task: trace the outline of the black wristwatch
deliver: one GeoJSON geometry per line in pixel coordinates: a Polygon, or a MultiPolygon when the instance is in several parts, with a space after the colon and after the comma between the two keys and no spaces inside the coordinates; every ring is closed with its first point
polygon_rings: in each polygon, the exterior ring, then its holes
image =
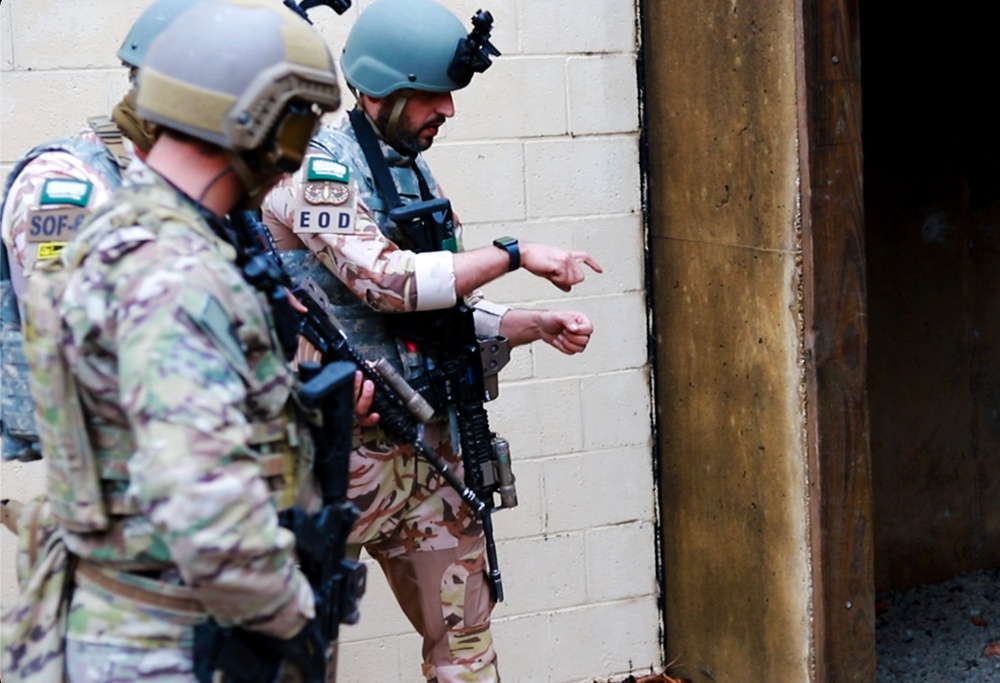
{"type": "Polygon", "coordinates": [[[506,251],[509,257],[509,263],[507,272],[511,272],[520,268],[521,260],[518,240],[509,236],[494,239],[493,245],[506,251]]]}

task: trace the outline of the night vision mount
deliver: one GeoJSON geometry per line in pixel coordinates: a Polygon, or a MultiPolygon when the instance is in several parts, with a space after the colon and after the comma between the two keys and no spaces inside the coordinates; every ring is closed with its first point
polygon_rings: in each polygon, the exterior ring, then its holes
{"type": "Polygon", "coordinates": [[[479,9],[472,18],[473,29],[466,38],[460,39],[454,56],[448,70],[448,76],[462,87],[468,85],[474,73],[481,73],[491,66],[491,56],[500,56],[501,53],[489,40],[493,24],[493,18],[490,12],[479,9]]]}
{"type": "Polygon", "coordinates": [[[351,6],[351,0],[302,0],[298,3],[293,0],[284,0],[284,4],[310,23],[312,23],[307,14],[308,10],[320,6],[326,6],[332,8],[339,16],[347,11],[351,6]]]}

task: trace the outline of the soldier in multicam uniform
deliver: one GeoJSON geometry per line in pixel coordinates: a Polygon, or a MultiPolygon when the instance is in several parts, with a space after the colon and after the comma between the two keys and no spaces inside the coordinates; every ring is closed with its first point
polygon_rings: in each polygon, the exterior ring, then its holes
{"type": "Polygon", "coordinates": [[[135,113],[135,75],[151,42],[174,17],[200,0],[159,0],[146,9],[131,28],[116,56],[129,68],[133,86],[109,116],[92,117],[85,129],[75,136],[55,140],[36,146],[17,161],[8,176],[0,215],[3,249],[0,261],[0,362],[2,373],[0,404],[0,430],[3,460],[34,460],[40,456],[22,343],[18,302],[26,290],[26,278],[38,260],[53,258],[86,217],[102,204],[121,183],[122,173],[133,158],[144,156],[152,142],[150,130],[135,113]]]}
{"type": "MultiPolygon", "coordinates": [[[[322,285],[354,345],[368,358],[387,358],[412,381],[420,372],[421,359],[386,330],[386,316],[453,307],[462,298],[474,308],[478,335],[504,335],[515,345],[542,339],[568,355],[585,350],[593,329],[589,317],[577,312],[509,309],[484,300],[477,288],[520,266],[566,291],[584,279],[583,264],[602,272],[590,254],[504,238],[488,248],[462,251],[460,226],[456,226],[455,253],[439,248],[416,253],[400,236],[388,214],[395,204],[378,181],[358,139],[367,126],[403,206],[443,195],[423,156],[442,124],[454,114],[451,92],[468,84],[473,70],[455,68],[456,46],[466,41],[466,30],[451,12],[430,0],[375,0],[358,18],[346,42],[341,64],[346,80],[358,99],[358,108],[334,128],[320,130],[300,171],[281,183],[266,197],[262,216],[294,279],[308,277],[322,285]]],[[[392,444],[378,428],[365,429],[351,458],[351,497],[362,513],[351,535],[351,543],[363,545],[380,564],[402,609],[423,639],[424,676],[439,683],[498,681],[490,624],[494,602],[485,573],[483,528],[480,523],[429,463],[417,458],[410,447],[392,444]]],[[[429,424],[424,438],[461,478],[463,462],[453,451],[446,423],[429,424]]]]}
{"type": "MultiPolygon", "coordinates": [[[[324,112],[337,108],[340,100],[333,59],[321,37],[283,5],[265,0],[214,0],[196,4],[173,21],[151,45],[139,78],[137,113],[159,129],[145,164],[125,171],[126,182],[54,259],[38,266],[28,282],[24,335],[40,437],[47,464],[47,504],[24,507],[19,528],[32,537],[33,565],[16,603],[3,615],[3,680],[101,683],[133,681],[193,682],[192,645],[194,627],[208,618],[267,637],[287,665],[293,653],[324,656],[316,641],[314,593],[295,563],[293,534],[278,526],[277,511],[295,505],[310,513],[321,504],[311,474],[312,440],[292,395],[296,381],[277,336],[268,299],[244,279],[241,264],[246,256],[223,217],[235,208],[255,206],[283,173],[296,170],[324,112]]],[[[281,680],[298,680],[297,667],[285,665],[281,680]]]]}

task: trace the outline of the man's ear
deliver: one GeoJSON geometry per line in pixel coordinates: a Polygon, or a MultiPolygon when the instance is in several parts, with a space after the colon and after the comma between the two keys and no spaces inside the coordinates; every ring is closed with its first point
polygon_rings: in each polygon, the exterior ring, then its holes
{"type": "Polygon", "coordinates": [[[359,102],[362,108],[370,117],[374,119],[386,100],[386,97],[373,97],[363,93],[359,93],[359,102]]]}

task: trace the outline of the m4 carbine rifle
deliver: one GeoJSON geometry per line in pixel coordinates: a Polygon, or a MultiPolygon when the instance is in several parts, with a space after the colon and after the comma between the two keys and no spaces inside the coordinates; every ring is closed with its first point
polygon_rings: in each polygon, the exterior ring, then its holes
{"type": "MultiPolygon", "coordinates": [[[[319,351],[322,362],[350,361],[376,386],[371,410],[379,415],[379,428],[396,443],[411,445],[420,457],[425,458],[460,496],[483,525],[489,574],[496,601],[501,602],[504,596],[491,517],[493,510],[517,506],[517,498],[508,442],[491,431],[483,403],[498,396],[498,372],[509,360],[509,346],[505,337],[480,338],[476,335],[472,310],[463,303],[445,310],[387,315],[391,331],[419,345],[427,358],[428,391],[434,398],[434,408],[398,374],[384,358],[370,364],[352,348],[324,292],[309,279],[295,287],[284,268],[266,227],[251,214],[244,211],[237,217],[254,242],[255,254],[247,269],[276,284],[272,300],[279,326],[287,346],[295,334],[301,335],[319,351]],[[437,408],[456,423],[465,473],[465,482],[422,439],[423,424],[429,421],[437,408]],[[281,304],[285,289],[292,289],[295,298],[307,309],[303,314],[281,304]]],[[[415,236],[422,233],[448,244],[455,240],[449,200],[435,199],[394,209],[390,217],[415,236]]]]}
{"type": "MultiPolygon", "coordinates": [[[[319,513],[309,514],[297,507],[279,512],[279,524],[295,533],[298,564],[314,592],[316,617],[295,637],[287,641],[240,628],[221,628],[213,619],[195,627],[194,658],[195,675],[200,683],[211,683],[220,671],[226,683],[274,683],[284,660],[298,667],[302,683],[331,683],[335,682],[340,623],[353,624],[359,620],[359,601],[365,590],[366,566],[346,557],[347,538],[359,513],[347,497],[354,412],[354,383],[355,363],[326,360],[325,364],[300,363],[298,396],[300,404],[312,413],[311,430],[315,446],[313,471],[324,501],[319,513]]],[[[248,211],[231,215],[232,237],[240,248],[243,277],[263,294],[270,305],[280,345],[289,361],[294,356],[301,320],[289,299],[286,281],[264,226],[248,211]]]]}
{"type": "Polygon", "coordinates": [[[320,352],[323,362],[350,360],[375,386],[372,411],[379,414],[379,426],[395,443],[408,444],[434,467],[483,523],[489,575],[496,600],[501,602],[504,596],[491,517],[495,509],[517,506],[515,482],[511,469],[508,442],[491,432],[483,402],[496,396],[496,374],[510,358],[505,338],[476,339],[471,309],[463,305],[441,311],[393,315],[391,319],[409,319],[410,325],[400,335],[419,343],[421,331],[443,343],[425,345],[435,358],[435,366],[429,370],[431,385],[439,404],[455,414],[465,473],[465,482],[422,440],[422,427],[436,411],[383,358],[370,365],[352,348],[324,293],[315,283],[307,280],[293,293],[306,308],[300,333],[320,352]],[[495,505],[495,494],[500,496],[500,506],[495,505]]]}
{"type": "MultiPolygon", "coordinates": [[[[308,283],[294,292],[309,311],[301,333],[328,359],[351,360],[376,384],[376,401],[372,409],[380,415],[380,427],[397,442],[410,444],[439,471],[470,507],[483,524],[489,575],[496,600],[500,602],[504,597],[491,516],[494,509],[515,507],[517,500],[508,442],[491,431],[485,403],[498,395],[498,373],[509,360],[509,344],[504,336],[480,338],[476,335],[473,310],[463,303],[447,309],[387,315],[387,325],[391,333],[416,345],[426,358],[425,391],[435,406],[422,414],[400,408],[418,403],[403,378],[394,377],[388,362],[377,363],[375,373],[354,352],[319,288],[308,283]],[[421,422],[436,411],[446,414],[457,429],[466,481],[462,482],[420,437],[420,424],[413,419],[416,414],[421,422]]],[[[442,197],[395,208],[389,215],[418,251],[452,248],[456,243],[450,202],[442,197]]]]}

